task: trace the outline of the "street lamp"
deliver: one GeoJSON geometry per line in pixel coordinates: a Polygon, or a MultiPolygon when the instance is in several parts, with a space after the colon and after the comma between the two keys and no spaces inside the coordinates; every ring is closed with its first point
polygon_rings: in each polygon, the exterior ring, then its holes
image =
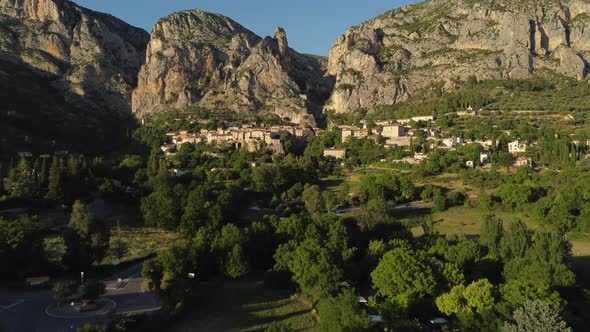
{"type": "Polygon", "coordinates": [[[80,272],[81,278],[81,285],[83,285],[84,277],[84,272],[80,272]]]}

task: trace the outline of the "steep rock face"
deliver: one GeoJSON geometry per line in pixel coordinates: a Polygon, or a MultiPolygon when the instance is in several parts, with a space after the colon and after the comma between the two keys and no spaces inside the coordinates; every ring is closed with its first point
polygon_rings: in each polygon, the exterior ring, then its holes
{"type": "Polygon", "coordinates": [[[214,109],[232,110],[238,112],[261,112],[272,113],[299,123],[314,123],[312,112],[319,110],[319,105],[329,94],[330,88],[323,77],[323,66],[320,59],[302,55],[289,48],[285,30],[278,28],[274,37],[261,38],[237,23],[222,15],[193,10],[176,13],[162,19],[155,26],[147,49],[145,64],[140,71],[138,86],[133,95],[133,112],[140,116],[172,108],[183,108],[193,105],[214,109]]]}
{"type": "Polygon", "coordinates": [[[95,12],[78,6],[67,0],[0,0],[0,57],[9,62],[24,63],[44,74],[55,78],[53,85],[63,91],[68,102],[78,103],[81,108],[106,109],[128,114],[131,108],[131,93],[136,84],[138,71],[142,63],[149,36],[145,31],[131,26],[109,15],[95,12]]]}
{"type": "Polygon", "coordinates": [[[330,53],[327,73],[335,78],[335,86],[327,108],[342,112],[373,109],[377,106],[394,104],[425,91],[436,91],[453,89],[457,80],[465,80],[473,76],[480,80],[530,77],[537,69],[548,69],[567,76],[584,79],[588,73],[590,54],[590,35],[587,30],[590,23],[590,4],[583,0],[540,1],[442,0],[431,0],[426,2],[397,9],[350,29],[336,41],[330,53]]]}

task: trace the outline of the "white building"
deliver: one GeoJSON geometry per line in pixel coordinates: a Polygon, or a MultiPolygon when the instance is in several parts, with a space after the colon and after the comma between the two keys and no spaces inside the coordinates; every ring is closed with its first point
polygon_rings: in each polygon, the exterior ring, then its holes
{"type": "Polygon", "coordinates": [[[487,151],[485,151],[480,153],[480,162],[481,164],[485,164],[489,162],[490,160],[490,153],[487,151]]]}
{"type": "Polygon", "coordinates": [[[512,142],[508,143],[508,151],[513,154],[522,153],[526,152],[528,146],[528,142],[524,141],[517,140],[512,142]]]}
{"type": "Polygon", "coordinates": [[[456,148],[465,145],[465,141],[463,138],[457,137],[450,137],[442,140],[442,143],[448,148],[456,148]]]}

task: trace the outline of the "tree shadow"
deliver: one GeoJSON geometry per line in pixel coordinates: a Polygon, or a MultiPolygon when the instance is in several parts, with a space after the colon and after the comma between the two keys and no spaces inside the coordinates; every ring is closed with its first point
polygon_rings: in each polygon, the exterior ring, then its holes
{"type": "MultiPolygon", "coordinates": [[[[309,314],[313,309],[304,309],[306,310],[301,310],[277,316],[260,318],[252,315],[252,325],[258,326],[261,325],[265,325],[277,322],[282,322],[291,318],[303,315],[309,314]]],[[[254,331],[266,331],[265,327],[260,329],[252,330],[254,331]]]]}
{"type": "Polygon", "coordinates": [[[576,274],[577,278],[577,282],[580,286],[585,288],[590,289],[590,256],[580,256],[571,258],[572,269],[576,274]]]}
{"type": "Polygon", "coordinates": [[[325,188],[331,188],[339,186],[344,182],[343,179],[339,178],[337,179],[330,179],[322,181],[322,187],[325,188]]]}

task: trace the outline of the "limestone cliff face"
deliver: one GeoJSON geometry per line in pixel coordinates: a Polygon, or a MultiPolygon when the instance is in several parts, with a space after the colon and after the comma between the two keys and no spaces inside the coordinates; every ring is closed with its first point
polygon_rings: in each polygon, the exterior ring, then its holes
{"type": "Polygon", "coordinates": [[[111,16],[85,9],[67,0],[0,0],[0,58],[5,61],[28,65],[45,75],[55,77],[53,85],[63,91],[68,102],[84,104],[84,108],[113,110],[122,113],[129,113],[131,106],[131,93],[136,84],[138,71],[142,63],[149,36],[145,31],[131,26],[111,16]]]}
{"type": "Polygon", "coordinates": [[[133,95],[133,111],[140,117],[154,112],[196,105],[212,109],[246,112],[272,113],[299,123],[314,123],[312,112],[318,111],[322,102],[329,94],[329,83],[325,83],[323,67],[320,59],[302,55],[289,48],[285,30],[278,28],[274,37],[261,38],[237,23],[222,15],[193,10],[173,14],[160,20],[154,28],[147,48],[145,64],[140,70],[138,86],[133,95]]]}
{"type": "Polygon", "coordinates": [[[479,80],[530,77],[536,70],[545,69],[579,79],[585,79],[589,71],[588,60],[590,56],[590,3],[584,0],[499,1],[485,0],[431,0],[426,2],[397,9],[350,29],[336,41],[330,53],[328,71],[337,80],[327,108],[342,112],[372,109],[376,106],[394,104],[424,91],[453,89],[454,82],[474,76],[479,80]]]}

